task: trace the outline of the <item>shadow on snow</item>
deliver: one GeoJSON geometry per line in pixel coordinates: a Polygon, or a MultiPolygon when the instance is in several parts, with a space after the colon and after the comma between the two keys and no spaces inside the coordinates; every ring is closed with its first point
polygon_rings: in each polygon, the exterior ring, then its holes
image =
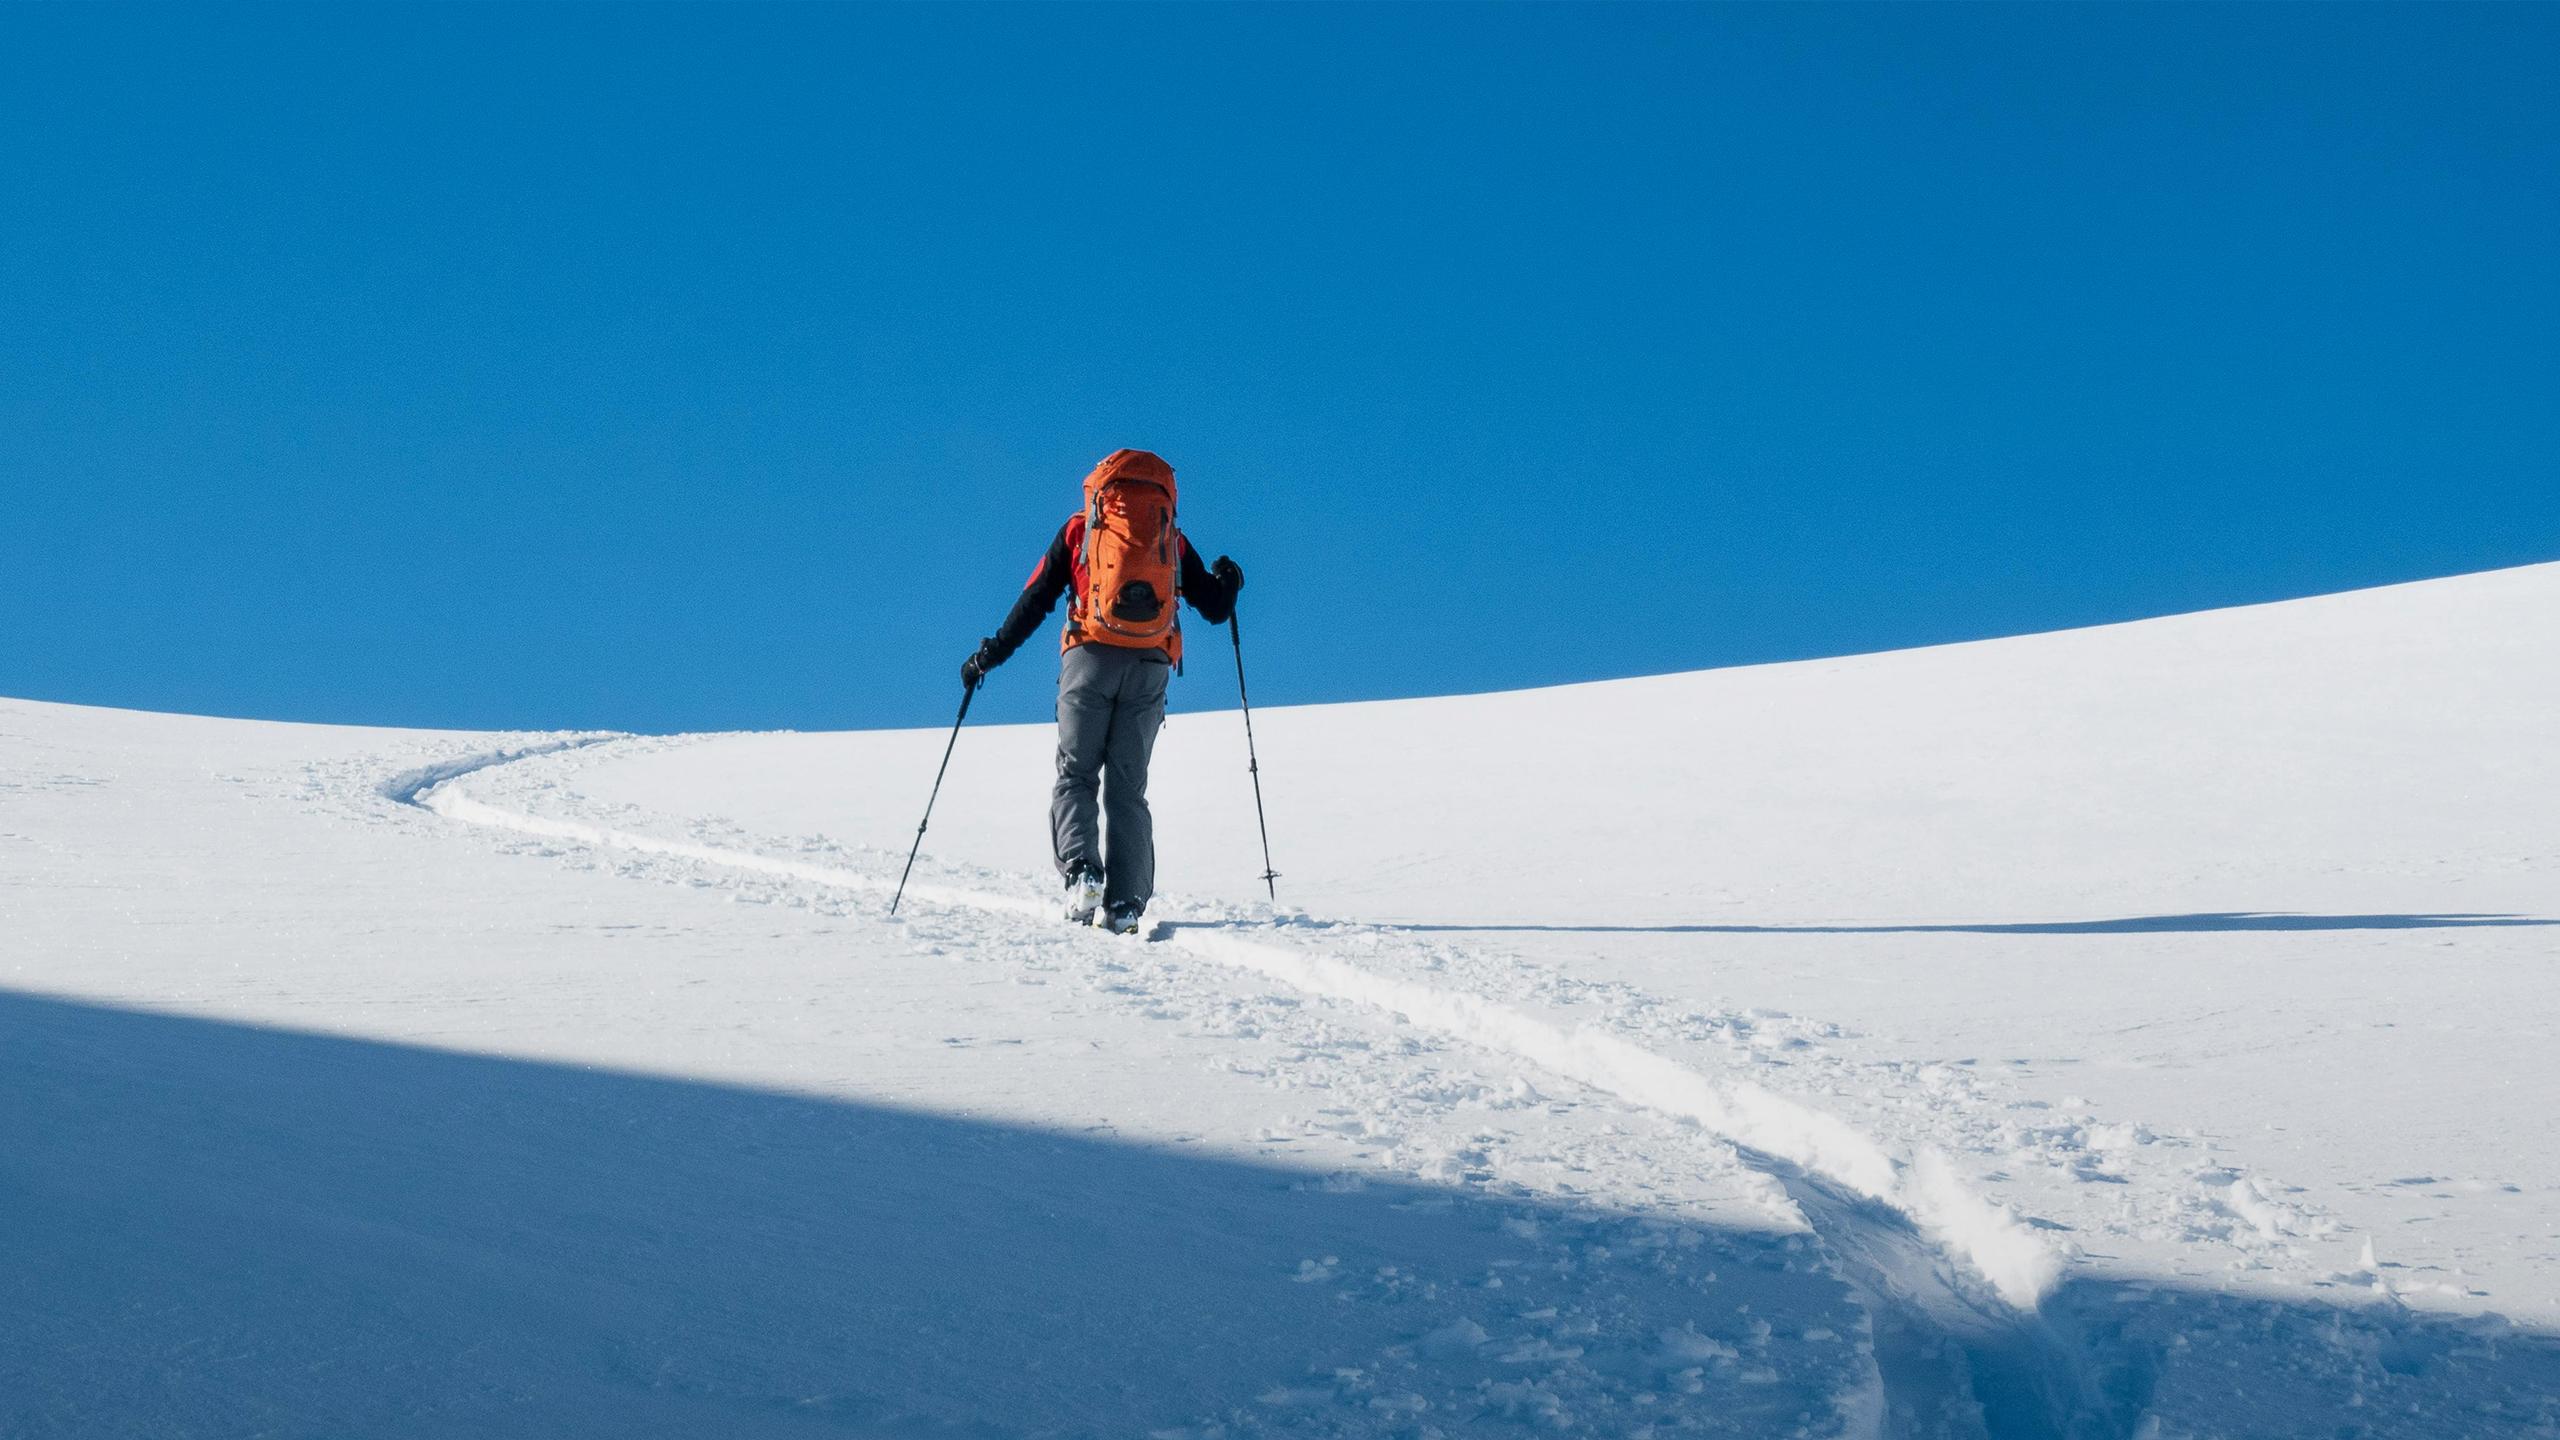
{"type": "MultiPolygon", "coordinates": [[[[1365,928],[1406,933],[1583,933],[1773,935],[1958,934],[1981,935],[2073,935],[2248,932],[2294,932],[2543,927],[2560,925],[2560,919],[2500,914],[2387,914],[2329,915],[2282,912],[2215,912],[2071,921],[1935,923],[1813,923],[1791,924],[1685,923],[1649,925],[1454,923],[1379,923],[1365,928]]],[[[1271,921],[1170,922],[1174,925],[1267,926],[1271,921]]],[[[1280,920],[1277,924],[1331,929],[1336,922],[1280,920]]]]}
{"type": "Polygon", "coordinates": [[[2028,1323],[1939,1303],[1954,1287],[1896,1218],[1790,1177],[1822,1240],[1713,1229],[1473,1188],[1344,1181],[1236,1159],[880,1106],[159,1015],[0,992],[0,1432],[15,1437],[117,1434],[944,1436],[1541,1433],[1568,1422],[1588,1433],[1825,1433],[1853,1420],[1871,1302],[1889,1436],[2126,1437],[2158,1406],[2163,1434],[2522,1436],[2559,1418],[2560,1346],[2510,1326],[2094,1280],[2079,1280],[2028,1323]]]}

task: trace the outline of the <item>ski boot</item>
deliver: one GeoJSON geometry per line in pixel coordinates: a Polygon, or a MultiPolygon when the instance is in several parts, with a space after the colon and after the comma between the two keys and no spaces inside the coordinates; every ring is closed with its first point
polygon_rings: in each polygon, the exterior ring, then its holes
{"type": "Polygon", "coordinates": [[[1067,897],[1063,918],[1069,923],[1076,925],[1098,924],[1105,891],[1105,883],[1102,876],[1091,871],[1080,871],[1066,881],[1067,897]]]}
{"type": "Polygon", "coordinates": [[[1141,908],[1133,905],[1122,904],[1112,906],[1096,915],[1094,922],[1096,926],[1118,935],[1134,935],[1139,932],[1141,924],[1141,908]]]}

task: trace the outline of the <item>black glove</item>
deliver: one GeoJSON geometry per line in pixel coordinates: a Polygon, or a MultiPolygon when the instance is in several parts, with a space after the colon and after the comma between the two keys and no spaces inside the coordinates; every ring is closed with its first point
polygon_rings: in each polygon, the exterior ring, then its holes
{"type": "Polygon", "coordinates": [[[982,639],[976,650],[964,661],[961,671],[964,687],[972,690],[998,662],[991,655],[993,639],[982,639]]]}
{"type": "Polygon", "coordinates": [[[1243,572],[1238,564],[1230,558],[1222,555],[1211,566],[1211,574],[1224,585],[1231,601],[1240,591],[1244,582],[1243,572]]]}

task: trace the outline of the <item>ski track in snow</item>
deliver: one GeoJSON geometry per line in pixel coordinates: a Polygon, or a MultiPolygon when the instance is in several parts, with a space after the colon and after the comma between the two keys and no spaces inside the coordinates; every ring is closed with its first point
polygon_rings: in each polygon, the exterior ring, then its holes
{"type": "MultiPolygon", "coordinates": [[[[1694,1394],[1701,1374],[1763,1388],[1779,1378],[1834,1408],[1830,1433],[1906,1440],[2029,1437],[2117,1440],[2145,1437],[2157,1342],[2081,1306],[2038,1308],[2076,1269],[2048,1228],[1974,1192],[1945,1151],[1989,1156],[2062,1185],[2120,1181],[2109,1160],[2133,1147],[2189,1143],[2141,1126],[2027,1116],[1961,1067],[1850,1061],[1820,1054],[1834,1027],[1766,1011],[1704,1012],[1446,941],[1272,910],[1161,902],[1150,945],[1064,928],[1034,878],[925,859],[899,919],[926,952],[999,962],[1035,986],[1068,971],[1101,998],[1206,1035],[1284,1046],[1262,1071],[1246,1056],[1217,1065],[1328,1101],[1302,1130],[1344,1140],[1394,1172],[1432,1183],[1578,1195],[1590,1175],[1667,1212],[1717,1194],[1810,1241],[1809,1262],[1846,1286],[1866,1315],[1851,1383],[1747,1325],[1739,1342],[1665,1334],[1653,1364],[1674,1364],[1692,1344],[1705,1365],[1678,1372],[1694,1394]],[[1770,1066],[1908,1139],[1900,1155],[1845,1117],[1676,1057],[1770,1066]],[[1238,991],[1172,956],[1196,957],[1313,1000],[1238,991]],[[1468,1106],[1520,1120],[1507,1134],[1464,1124],[1468,1106]],[[1494,1059],[1490,1075],[1455,1068],[1448,1046],[1494,1059]],[[1593,1099],[1551,1101],[1540,1087],[1586,1091],[1593,1099]]],[[[838,900],[847,893],[887,900],[905,852],[753,835],[714,817],[683,821],[586,797],[560,780],[595,758],[696,744],[719,737],[538,737],[407,771],[373,789],[381,798],[528,842],[532,852],[591,867],[613,852],[617,874],[726,892],[728,900],[885,921],[884,908],[838,900]],[[481,777],[511,805],[465,793],[467,777],[481,777]]],[[[2107,1184],[2117,1212],[2102,1228],[2221,1247],[2235,1272],[2302,1264],[2304,1240],[2334,1238],[2339,1229],[2299,1195],[2206,1158],[2167,1185],[2107,1184]]],[[[1542,1381],[1485,1382],[1484,1413],[1553,1418],[1574,1392],[1608,1382],[1579,1357],[1594,1316],[1571,1304],[1534,1311],[1554,1333],[1522,1338],[1460,1337],[1475,1355],[1552,1366],[1542,1381]]],[[[1698,1243],[1675,1224],[1576,1242],[1600,1255],[1698,1243]]],[[[1316,1404],[1315,1389],[1291,1380],[1264,1399],[1280,1409],[1316,1404]]],[[[1416,1365],[1410,1345],[1381,1357],[1366,1386],[1416,1365]]],[[[1332,1257],[1309,1257],[1301,1280],[1337,1284],[1332,1257]]],[[[2339,1280],[2393,1298],[2377,1275],[2338,1275],[2339,1280]]]]}
{"type": "MultiPolygon", "coordinates": [[[[1327,1001],[1394,1016],[1419,1029],[1686,1126],[1722,1142],[1714,1160],[1752,1191],[1774,1222],[1811,1233],[1832,1270],[1868,1307],[1881,1397],[1841,1396],[1848,1433],[1915,1433],[1910,1417],[1979,1416],[1975,1385],[2031,1388],[2053,1434],[2078,1433],[2065,1411],[2082,1390],[2074,1349],[2039,1324],[2036,1307],[2063,1277],[2067,1255],[2027,1220],[1971,1191],[1944,1155],[1925,1148],[1905,1161],[1845,1121],[1744,1080],[1710,1076],[1591,1022],[1568,1027],[1481,993],[1387,973],[1324,949],[1387,959],[1394,937],[1278,913],[1238,916],[1176,905],[1134,957],[1173,975],[1154,952],[1165,946],[1327,1001]]],[[[505,807],[465,794],[457,781],[524,761],[602,745],[659,746],[699,741],[601,734],[527,742],[410,770],[377,787],[382,797],[476,827],[776,881],[887,898],[897,888],[893,876],[834,862],[854,858],[823,837],[801,845],[828,860],[770,854],[722,822],[694,821],[689,841],[505,807]]],[[[906,885],[911,902],[1018,918],[1051,939],[1061,932],[1053,904],[1030,897],[1022,877],[984,876],[1004,889],[923,881],[906,885]]],[[[1447,1181],[1494,1158],[1482,1147],[1391,1150],[1390,1161],[1424,1179],[1447,1181]]],[[[1494,968],[1447,944],[1404,944],[1406,963],[1477,982],[1494,968]]],[[[1096,934],[1089,942],[1115,957],[1128,956],[1131,942],[1096,934]]],[[[1530,992],[1574,985],[1543,973],[1530,976],[1530,992]]],[[[1520,1097],[1541,1100],[1527,1074],[1511,1081],[1520,1097]]],[[[1147,1012],[1160,1018],[1192,1018],[1159,1002],[1147,1012]]]]}
{"type": "Polygon", "coordinates": [[[602,732],[533,741],[472,754],[403,771],[380,783],[376,793],[398,804],[421,806],[421,797],[428,791],[473,773],[537,757],[632,738],[621,732],[602,732]]]}
{"type": "MultiPolygon", "coordinates": [[[[1504,1054],[1628,1103],[1690,1122],[1734,1144],[1762,1153],[1903,1213],[1933,1235],[2008,1305],[2031,1313],[2060,1278],[2064,1256],[2011,1212],[1970,1193],[1940,1154],[1925,1152],[1908,1166],[1841,1120],[1743,1081],[1718,1081],[1596,1027],[1564,1028],[1475,994],[1390,977],[1331,956],[1251,940],[1218,925],[1159,921],[1150,937],[1317,996],[1386,1011],[1441,1035],[1504,1054]]],[[[408,793],[410,802],[463,823],[875,894],[895,891],[889,879],[841,866],[783,859],[732,847],[678,841],[503,809],[448,788],[463,775],[597,740],[585,740],[482,757],[408,793]]],[[[1055,923],[1055,906],[1023,895],[910,881],[906,891],[921,903],[970,908],[1055,923]]]]}

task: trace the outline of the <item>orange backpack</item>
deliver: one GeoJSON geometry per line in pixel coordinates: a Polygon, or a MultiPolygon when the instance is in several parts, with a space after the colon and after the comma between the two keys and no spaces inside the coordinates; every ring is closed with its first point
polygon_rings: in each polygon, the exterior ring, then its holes
{"type": "Polygon", "coordinates": [[[1172,467],[1151,452],[1121,449],[1104,459],[1085,479],[1084,533],[1081,557],[1085,585],[1072,601],[1064,648],[1088,642],[1132,648],[1164,648],[1177,663],[1182,653],[1177,615],[1182,544],[1175,522],[1176,487],[1172,467]]]}

